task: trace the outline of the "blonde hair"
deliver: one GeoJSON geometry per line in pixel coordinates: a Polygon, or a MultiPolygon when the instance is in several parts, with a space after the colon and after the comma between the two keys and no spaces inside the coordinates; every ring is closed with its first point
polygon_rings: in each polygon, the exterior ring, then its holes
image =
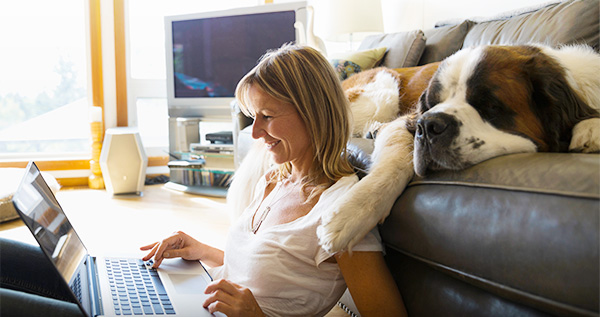
{"type": "MultiPolygon", "coordinates": [[[[242,78],[236,89],[236,97],[242,110],[246,115],[251,116],[249,108],[249,90],[252,85],[256,85],[270,96],[281,101],[294,105],[307,128],[315,156],[311,170],[307,178],[302,181],[306,184],[311,183],[317,185],[311,194],[311,197],[327,188],[341,177],[353,174],[353,169],[348,160],[346,147],[351,133],[351,126],[348,102],[345,96],[339,80],[334,70],[327,60],[317,51],[311,47],[286,44],[279,49],[267,52],[261,59],[257,66],[242,78]],[[327,180],[324,184],[323,178],[327,180]]],[[[290,175],[292,166],[287,162],[280,165],[275,179],[280,180],[290,175]]]]}

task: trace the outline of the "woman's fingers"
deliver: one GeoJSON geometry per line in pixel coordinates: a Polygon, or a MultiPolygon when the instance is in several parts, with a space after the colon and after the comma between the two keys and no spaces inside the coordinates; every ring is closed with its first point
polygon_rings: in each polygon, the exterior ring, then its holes
{"type": "Polygon", "coordinates": [[[220,312],[228,316],[232,315],[233,307],[228,303],[232,301],[229,299],[225,299],[223,293],[213,293],[205,302],[203,305],[204,308],[208,309],[210,313],[220,312]]]}
{"type": "Polygon", "coordinates": [[[218,311],[224,313],[228,310],[227,307],[231,306],[231,303],[234,302],[232,295],[235,291],[235,289],[228,280],[220,279],[209,284],[205,290],[205,294],[210,294],[203,304],[203,307],[207,308],[212,313],[218,311]]]}
{"type": "Polygon", "coordinates": [[[160,242],[153,243],[139,248],[143,251],[150,251],[147,255],[142,258],[142,260],[147,261],[154,257],[153,267],[158,268],[164,258],[182,258],[188,260],[199,260],[205,247],[204,245],[182,232],[176,232],[160,242]]]}
{"type": "Polygon", "coordinates": [[[145,251],[151,250],[147,255],[142,258],[143,261],[147,261],[154,258],[153,268],[158,268],[162,262],[163,258],[173,258],[181,256],[182,253],[179,249],[185,246],[184,239],[185,235],[181,232],[177,232],[160,242],[156,242],[145,246],[140,247],[140,250],[145,251]]]}
{"type": "Polygon", "coordinates": [[[158,242],[154,242],[154,243],[144,246],[140,247],[140,250],[145,251],[149,250],[153,248],[158,244],[158,242]]]}
{"type": "Polygon", "coordinates": [[[228,316],[264,316],[264,315],[251,291],[249,289],[229,281],[222,279],[208,285],[205,291],[206,294],[210,294],[203,304],[203,307],[207,308],[211,313],[220,312],[228,316]]]}
{"type": "Polygon", "coordinates": [[[160,243],[154,243],[149,245],[141,247],[140,246],[140,250],[144,251],[151,250],[147,255],[142,258],[143,261],[147,261],[149,260],[155,255],[156,251],[156,246],[160,243]]]}
{"type": "Polygon", "coordinates": [[[235,293],[240,286],[230,281],[224,279],[221,279],[214,281],[207,286],[205,290],[205,294],[216,292],[217,290],[221,290],[229,294],[231,294],[235,293]]]}

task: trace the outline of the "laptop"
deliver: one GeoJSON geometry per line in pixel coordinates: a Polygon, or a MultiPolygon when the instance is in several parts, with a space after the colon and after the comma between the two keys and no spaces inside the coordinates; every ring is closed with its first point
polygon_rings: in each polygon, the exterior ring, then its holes
{"type": "MultiPolygon", "coordinates": [[[[199,261],[187,261],[180,259],[165,259],[157,270],[151,268],[150,264],[134,258],[113,258],[95,257],[90,255],[45,181],[35,163],[29,162],[21,182],[13,197],[13,203],[18,214],[34,236],[47,258],[49,263],[54,266],[63,280],[65,287],[69,289],[73,299],[86,316],[137,316],[141,315],[184,316],[213,316],[201,306],[206,297],[204,289],[212,279],[207,271],[199,261]]],[[[105,232],[109,233],[111,228],[106,228],[105,232]]]]}

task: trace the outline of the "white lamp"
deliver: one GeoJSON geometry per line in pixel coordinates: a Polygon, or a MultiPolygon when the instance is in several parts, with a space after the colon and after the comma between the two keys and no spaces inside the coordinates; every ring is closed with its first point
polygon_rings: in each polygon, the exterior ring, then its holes
{"type": "Polygon", "coordinates": [[[372,33],[383,32],[383,22],[381,0],[325,0],[323,4],[326,14],[328,18],[324,26],[324,31],[326,39],[333,41],[344,41],[348,40],[352,49],[353,36],[362,33],[372,33]]]}

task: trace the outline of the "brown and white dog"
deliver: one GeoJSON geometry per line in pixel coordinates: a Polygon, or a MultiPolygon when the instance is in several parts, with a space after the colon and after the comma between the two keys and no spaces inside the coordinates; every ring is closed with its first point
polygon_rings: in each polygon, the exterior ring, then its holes
{"type": "Polygon", "coordinates": [[[369,173],[339,200],[340,204],[332,207],[323,220],[323,225],[318,228],[320,243],[330,252],[350,249],[373,227],[387,217],[394,202],[415,174],[424,175],[430,170],[461,169],[500,155],[528,152],[579,152],[588,153],[600,151],[600,56],[586,46],[569,46],[557,49],[536,45],[526,46],[485,46],[463,49],[441,63],[406,69],[391,70],[379,69],[357,74],[343,83],[356,121],[355,134],[362,135],[377,121],[385,121],[375,115],[369,117],[364,107],[371,107],[373,113],[393,113],[393,98],[376,94],[383,89],[390,89],[390,78],[395,78],[397,91],[396,115],[386,117],[390,122],[381,126],[376,139],[369,173]]]}
{"type": "MultiPolygon", "coordinates": [[[[342,85],[350,102],[354,120],[354,135],[362,137],[375,127],[379,128],[374,144],[369,173],[338,200],[340,204],[331,206],[317,232],[321,244],[330,252],[350,249],[376,225],[387,217],[395,201],[415,174],[424,175],[430,170],[462,169],[488,159],[505,154],[542,151],[549,152],[567,151],[588,153],[600,151],[600,56],[589,47],[569,46],[557,49],[536,45],[526,46],[483,46],[463,49],[442,62],[413,68],[391,69],[379,68],[357,74],[344,81],[342,85]]],[[[227,197],[234,214],[241,212],[254,196],[250,189],[269,166],[260,145],[247,156],[237,172],[227,197]]]]}

